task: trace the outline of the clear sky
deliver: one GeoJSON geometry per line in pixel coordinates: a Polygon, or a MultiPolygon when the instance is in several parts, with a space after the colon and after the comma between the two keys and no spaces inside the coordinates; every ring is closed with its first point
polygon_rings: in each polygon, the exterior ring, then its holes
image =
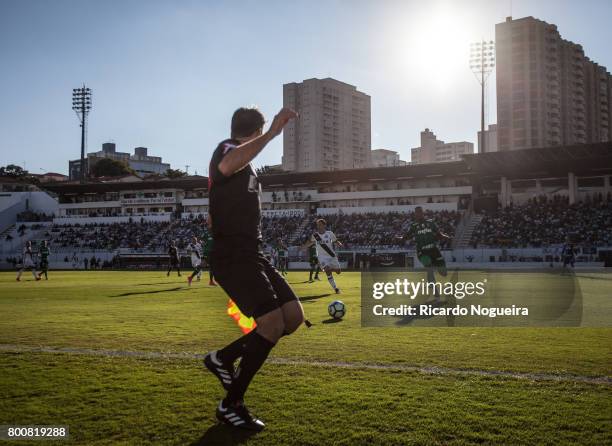
{"type": "MultiPolygon", "coordinates": [[[[80,157],[80,136],[77,119],[71,108],[71,90],[85,82],[93,89],[93,109],[90,116],[88,151],[99,151],[103,142],[114,141],[119,151],[132,151],[135,146],[145,146],[178,169],[190,164],[190,173],[206,174],[210,155],[218,142],[228,136],[230,115],[237,106],[257,104],[269,119],[282,105],[282,84],[314,77],[331,77],[352,84],[372,97],[372,148],[398,149],[403,159],[410,160],[410,148],[419,146],[419,132],[429,126],[443,141],[475,141],[480,122],[479,86],[468,66],[469,42],[482,38],[494,39],[494,25],[512,13],[515,18],[531,15],[557,25],[563,38],[582,44],[589,58],[612,69],[612,0],[458,0],[452,1],[330,0],[166,1],[144,0],[0,0],[0,165],[16,163],[37,174],[45,170],[67,173],[68,160],[80,157]]],[[[256,165],[281,163],[282,138],[277,138],[256,160],[256,165]]],[[[495,122],[494,81],[492,77],[488,123],[495,122]]]]}

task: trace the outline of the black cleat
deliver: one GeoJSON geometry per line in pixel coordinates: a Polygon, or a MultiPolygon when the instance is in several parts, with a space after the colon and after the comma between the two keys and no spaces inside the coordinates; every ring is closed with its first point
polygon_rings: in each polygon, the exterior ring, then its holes
{"type": "Polygon", "coordinates": [[[219,422],[238,428],[258,432],[262,431],[265,428],[265,424],[259,419],[253,416],[243,404],[236,406],[223,407],[223,401],[221,401],[216,410],[216,416],[219,422]]]}
{"type": "Polygon", "coordinates": [[[341,293],[339,288],[335,288],[335,292],[336,294],[340,294],[341,293]]]}
{"type": "Polygon", "coordinates": [[[228,365],[222,363],[217,357],[218,351],[212,351],[206,355],[203,362],[205,367],[212,373],[220,380],[221,384],[225,390],[229,390],[233,381],[235,372],[233,365],[228,366],[228,365]]]}

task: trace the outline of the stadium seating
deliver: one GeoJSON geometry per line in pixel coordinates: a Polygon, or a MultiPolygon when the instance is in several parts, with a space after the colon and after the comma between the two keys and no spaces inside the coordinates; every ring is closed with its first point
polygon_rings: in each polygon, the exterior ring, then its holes
{"type": "MultiPolygon", "coordinates": [[[[200,237],[206,235],[207,227],[205,219],[200,216],[192,219],[182,219],[166,222],[136,222],[107,224],[53,225],[46,235],[51,241],[51,248],[56,251],[84,250],[116,250],[122,248],[154,252],[164,252],[170,240],[176,240],[179,249],[185,249],[193,235],[200,237]]],[[[364,247],[397,247],[401,245],[396,235],[404,235],[411,221],[411,214],[399,213],[375,214],[342,214],[325,216],[329,227],[344,244],[347,248],[364,247]]],[[[310,237],[314,229],[314,216],[283,216],[279,217],[262,217],[262,233],[265,242],[274,243],[280,239],[287,244],[301,243],[310,237]],[[312,220],[312,224],[305,224],[305,220],[312,220]]],[[[460,214],[456,212],[444,211],[440,212],[426,212],[427,218],[432,218],[444,233],[453,236],[460,214]]],[[[450,246],[450,241],[442,241],[442,247],[450,246]]]]}
{"type": "MultiPolygon", "coordinates": [[[[405,235],[413,219],[412,214],[391,212],[393,213],[344,214],[328,215],[325,216],[328,228],[334,232],[336,236],[347,248],[380,247],[398,247],[403,245],[397,236],[405,235]]],[[[453,238],[461,213],[454,211],[441,211],[437,212],[425,211],[425,217],[434,221],[441,231],[453,238]]],[[[307,240],[314,230],[314,226],[307,226],[299,237],[301,241],[307,240]]],[[[440,242],[442,248],[450,247],[450,240],[444,240],[440,242]]]]}
{"type": "MultiPolygon", "coordinates": [[[[205,220],[202,216],[191,219],[184,219],[167,222],[144,222],[118,223],[105,225],[97,224],[69,225],[53,225],[48,232],[48,237],[51,241],[51,249],[57,251],[67,251],[75,249],[98,250],[114,250],[122,248],[155,252],[162,252],[166,250],[169,240],[176,240],[179,249],[184,249],[189,243],[193,236],[203,237],[207,232],[207,225],[205,220]]],[[[262,232],[266,241],[276,241],[281,238],[287,242],[287,236],[293,233],[304,218],[299,216],[293,217],[264,217],[262,221],[262,232]]]]}
{"type": "Polygon", "coordinates": [[[612,202],[604,200],[599,201],[585,201],[570,205],[565,197],[556,197],[550,199],[542,198],[534,199],[522,205],[512,206],[492,212],[485,213],[482,220],[472,233],[471,242],[471,247],[507,247],[511,248],[528,247],[540,247],[564,243],[567,237],[574,243],[586,246],[612,246],[612,202]]]}

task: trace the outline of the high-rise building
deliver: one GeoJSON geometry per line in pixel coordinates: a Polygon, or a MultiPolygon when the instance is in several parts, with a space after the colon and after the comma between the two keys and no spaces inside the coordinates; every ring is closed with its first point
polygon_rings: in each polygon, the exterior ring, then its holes
{"type": "Polygon", "coordinates": [[[470,154],[474,153],[474,147],[473,143],[464,141],[447,143],[437,139],[435,134],[427,128],[421,133],[421,147],[411,149],[411,164],[422,164],[440,162],[456,161],[461,159],[461,154],[470,154]]]}
{"type": "Polygon", "coordinates": [[[581,45],[562,39],[555,25],[530,17],[513,20],[509,16],[505,22],[496,25],[496,61],[498,146],[499,150],[509,150],[570,144],[603,142],[612,140],[612,78],[605,68],[587,59],[581,45]]]}
{"type": "Polygon", "coordinates": [[[285,171],[315,171],[359,168],[368,166],[371,147],[371,107],[370,96],[358,91],[356,87],[330,78],[323,79],[309,79],[299,83],[290,83],[283,86],[283,105],[296,110],[300,116],[299,120],[291,120],[284,130],[282,166],[285,171]]]}
{"type": "Polygon", "coordinates": [[[376,149],[371,151],[370,158],[370,167],[389,167],[402,166],[407,165],[407,162],[400,159],[400,154],[396,151],[391,150],[387,149],[376,149]]]}
{"type": "MultiPolygon", "coordinates": [[[[498,151],[497,138],[497,124],[491,124],[485,131],[484,141],[485,143],[485,152],[494,152],[498,151]]],[[[483,153],[481,147],[482,149],[482,132],[478,131],[477,135],[478,141],[478,153],[483,153]]]]}

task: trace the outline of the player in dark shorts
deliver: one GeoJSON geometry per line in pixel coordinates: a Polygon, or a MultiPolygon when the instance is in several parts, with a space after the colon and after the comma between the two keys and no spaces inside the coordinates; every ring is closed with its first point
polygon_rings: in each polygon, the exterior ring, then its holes
{"type": "Polygon", "coordinates": [[[44,274],[46,280],[48,280],[48,275],[49,259],[50,251],[48,247],[48,242],[45,240],[41,241],[39,250],[38,254],[40,258],[39,267],[40,270],[37,277],[41,278],[42,274],[44,274]]]}
{"type": "Polygon", "coordinates": [[[213,245],[213,238],[210,232],[208,232],[203,239],[203,259],[205,264],[203,266],[209,268],[209,286],[215,286],[217,285],[214,280],[213,269],[212,271],[210,255],[212,251],[213,245]]]}
{"type": "Polygon", "coordinates": [[[173,269],[176,269],[177,273],[179,277],[181,276],[180,269],[180,260],[178,250],[175,241],[172,241],[168,249],[169,261],[167,275],[168,277],[173,269]]]}
{"type": "Polygon", "coordinates": [[[563,260],[563,268],[567,268],[569,266],[574,269],[575,261],[575,254],[576,252],[573,244],[568,239],[563,247],[561,256],[563,260]]]}
{"type": "Polygon", "coordinates": [[[260,184],[255,171],[250,163],[267,144],[280,133],[289,120],[297,117],[296,113],[288,109],[282,109],[275,117],[268,131],[263,133],[264,117],[256,108],[240,108],[233,114],[231,126],[231,138],[220,143],[214,151],[209,168],[209,216],[214,242],[211,255],[213,274],[218,283],[236,304],[244,315],[255,318],[257,328],[220,350],[210,352],[205,356],[204,364],[219,380],[228,393],[217,407],[216,416],[219,421],[238,428],[260,431],[265,427],[264,423],[249,412],[244,404],[244,395],[252,379],[266,360],[270,352],[282,336],[292,334],[304,321],[304,314],[299,300],[284,278],[265,257],[262,251],[260,184]],[[241,358],[238,368],[234,369],[234,363],[241,358]]]}
{"type": "Polygon", "coordinates": [[[309,282],[313,282],[313,273],[315,273],[314,280],[319,280],[319,271],[320,271],[318,259],[316,252],[316,247],[317,246],[313,245],[309,247],[309,261],[310,265],[309,278],[309,282]]]}
{"type": "MultiPolygon", "coordinates": [[[[417,256],[422,265],[426,268],[428,283],[436,283],[435,276],[435,270],[441,275],[446,277],[447,273],[445,260],[438,246],[439,239],[451,239],[448,235],[442,233],[433,221],[425,219],[422,207],[417,205],[414,214],[414,220],[410,226],[406,235],[402,239],[407,240],[414,239],[416,246],[416,250],[417,256]]],[[[433,303],[439,303],[441,298],[436,288],[433,303]]]]}

